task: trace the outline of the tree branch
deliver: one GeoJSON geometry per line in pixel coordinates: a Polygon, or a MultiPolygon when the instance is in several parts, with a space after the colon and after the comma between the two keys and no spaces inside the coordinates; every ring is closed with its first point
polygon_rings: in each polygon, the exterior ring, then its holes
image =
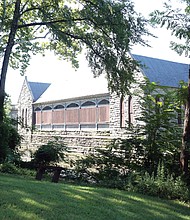
{"type": "MultiPolygon", "coordinates": [[[[71,20],[61,19],[60,20],[56,20],[43,22],[35,22],[26,24],[18,25],[18,29],[21,28],[29,27],[34,26],[39,26],[37,25],[43,26],[51,24],[60,23],[66,23],[71,21],[71,20]]],[[[79,18],[77,19],[72,19],[73,22],[74,21],[83,21],[87,19],[83,18],[79,18]]]]}
{"type": "Polygon", "coordinates": [[[84,43],[89,46],[91,50],[93,50],[94,53],[102,59],[104,59],[104,57],[99,53],[95,50],[94,49],[92,45],[91,45],[89,40],[81,37],[81,36],[71,34],[71,33],[61,31],[62,33],[74,39],[79,40],[80,40],[84,43]]]}

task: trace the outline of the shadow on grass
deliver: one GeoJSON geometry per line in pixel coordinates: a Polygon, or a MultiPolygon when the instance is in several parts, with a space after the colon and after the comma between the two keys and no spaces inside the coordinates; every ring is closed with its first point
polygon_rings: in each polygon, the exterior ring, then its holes
{"type": "Polygon", "coordinates": [[[9,176],[0,174],[0,219],[7,219],[5,220],[14,219],[32,219],[39,220],[37,219],[84,220],[127,220],[125,219],[135,220],[189,220],[190,212],[188,205],[172,201],[168,201],[133,193],[123,191],[81,186],[78,186],[66,184],[55,184],[48,182],[38,182],[33,180],[25,179],[18,177],[9,176]]]}

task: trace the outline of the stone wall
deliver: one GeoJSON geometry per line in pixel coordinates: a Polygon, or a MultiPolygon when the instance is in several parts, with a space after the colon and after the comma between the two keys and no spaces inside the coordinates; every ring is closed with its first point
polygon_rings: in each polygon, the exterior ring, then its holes
{"type": "Polygon", "coordinates": [[[24,138],[21,145],[20,150],[22,153],[22,158],[27,161],[31,159],[31,154],[35,152],[38,147],[50,141],[54,141],[57,140],[65,145],[71,155],[84,156],[90,153],[94,153],[95,152],[95,148],[103,148],[110,144],[116,137],[111,136],[109,132],[105,132],[79,131],[36,131],[32,133],[31,132],[25,133],[24,138]]]}
{"type": "Polygon", "coordinates": [[[30,128],[32,127],[33,113],[33,106],[32,108],[33,98],[30,89],[27,82],[27,79],[25,79],[21,90],[19,98],[17,108],[18,106],[18,119],[19,117],[22,121],[23,119],[23,123],[20,127],[19,125],[19,132],[22,134],[26,132],[24,131],[28,128],[26,127],[30,128]]]}
{"type": "Polygon", "coordinates": [[[136,72],[134,77],[136,81],[136,83],[132,84],[130,90],[130,94],[125,96],[123,100],[123,114],[125,118],[125,123],[124,127],[121,127],[121,123],[120,120],[121,114],[120,103],[121,97],[120,97],[115,93],[110,94],[110,132],[111,136],[114,136],[120,138],[124,138],[128,136],[128,134],[126,134],[126,128],[128,127],[129,117],[130,110],[132,114],[132,123],[134,126],[138,124],[140,122],[136,119],[141,115],[141,103],[140,105],[141,100],[140,95],[143,95],[143,91],[139,86],[145,82],[145,79],[141,71],[137,72],[136,72]],[[132,103],[131,101],[132,109],[129,109],[129,97],[131,97],[132,103]]]}

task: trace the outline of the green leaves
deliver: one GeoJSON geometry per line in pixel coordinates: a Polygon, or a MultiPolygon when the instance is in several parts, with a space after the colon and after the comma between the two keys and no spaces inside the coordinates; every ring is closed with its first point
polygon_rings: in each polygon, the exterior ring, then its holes
{"type": "Polygon", "coordinates": [[[139,124],[140,135],[144,137],[144,145],[146,153],[145,162],[145,167],[150,173],[156,171],[159,161],[163,161],[163,162],[171,171],[177,167],[172,168],[170,163],[174,163],[177,164],[176,158],[181,142],[182,129],[178,121],[181,121],[183,117],[182,114],[182,106],[183,102],[181,93],[183,94],[181,89],[177,90],[160,87],[153,83],[148,82],[142,88],[145,93],[141,98],[141,108],[142,112],[141,117],[138,118],[139,124]]]}
{"type": "MultiPolygon", "coordinates": [[[[137,68],[137,64],[127,55],[132,45],[139,43],[143,45],[148,45],[143,39],[143,35],[150,35],[146,28],[146,20],[142,17],[135,13],[133,3],[129,0],[120,0],[116,1],[108,0],[93,0],[89,1],[85,0],[67,1],[58,0],[46,1],[39,1],[23,0],[20,8],[16,34],[14,41],[14,46],[9,64],[16,69],[20,69],[21,73],[24,74],[31,58],[32,54],[41,53],[48,49],[52,50],[61,58],[71,61],[74,67],[78,68],[77,55],[81,53],[82,49],[86,49],[87,53],[86,57],[95,76],[102,74],[103,72],[107,74],[108,83],[112,91],[125,93],[133,80],[133,73],[137,68]]],[[[2,7],[0,10],[0,21],[2,33],[0,40],[0,53],[3,57],[6,46],[12,20],[12,15],[14,11],[14,5],[11,0],[2,1],[2,7]]]]}
{"type": "Polygon", "coordinates": [[[59,162],[63,160],[65,156],[65,153],[66,147],[58,142],[59,141],[55,141],[53,142],[49,142],[46,144],[40,146],[34,154],[34,162],[39,165],[47,165],[51,163],[55,163],[59,162]]]}
{"type": "Polygon", "coordinates": [[[160,11],[156,10],[150,14],[151,19],[150,20],[153,25],[160,25],[161,27],[165,27],[169,30],[171,30],[171,34],[183,41],[179,42],[181,43],[171,42],[171,48],[177,52],[181,56],[183,52],[187,57],[189,54],[189,50],[190,34],[189,27],[190,11],[189,2],[188,0],[184,0],[182,1],[186,6],[185,10],[179,9],[180,8],[174,9],[173,10],[172,6],[165,3],[164,6],[165,6],[164,11],[160,11]]]}

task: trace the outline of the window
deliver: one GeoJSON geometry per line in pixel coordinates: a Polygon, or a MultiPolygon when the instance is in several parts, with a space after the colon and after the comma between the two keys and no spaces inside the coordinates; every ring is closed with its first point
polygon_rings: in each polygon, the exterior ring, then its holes
{"type": "Polygon", "coordinates": [[[64,106],[60,104],[58,106],[57,104],[54,108],[55,110],[64,109],[64,106]]]}
{"type": "Polygon", "coordinates": [[[28,117],[28,112],[26,108],[25,111],[25,127],[27,127],[27,123],[28,119],[27,121],[28,117]]]}
{"type": "Polygon", "coordinates": [[[95,103],[91,101],[87,101],[85,102],[80,106],[82,107],[95,106],[95,103]]]}
{"type": "Polygon", "coordinates": [[[128,118],[129,128],[133,122],[133,102],[131,94],[128,99],[128,118]]]}
{"type": "Polygon", "coordinates": [[[67,108],[78,108],[80,106],[76,103],[72,103],[68,105],[67,108]]]}
{"type": "Polygon", "coordinates": [[[178,125],[182,125],[183,121],[183,117],[182,110],[185,110],[181,107],[183,106],[181,106],[177,114],[177,119],[178,125]]]}
{"type": "Polygon", "coordinates": [[[52,123],[55,124],[64,124],[64,113],[65,109],[64,105],[60,104],[56,105],[54,108],[53,115],[53,119],[52,123]]]}
{"type": "Polygon", "coordinates": [[[42,110],[44,111],[51,110],[53,109],[49,106],[45,106],[42,110]]]}
{"type": "Polygon", "coordinates": [[[41,110],[38,106],[37,109],[36,107],[34,111],[41,111],[41,110]]]}
{"type": "Polygon", "coordinates": [[[38,125],[41,124],[41,108],[40,107],[36,107],[34,110],[34,124],[38,125]]]}
{"type": "Polygon", "coordinates": [[[41,115],[42,119],[41,117],[42,123],[43,124],[51,124],[52,122],[52,108],[49,106],[45,106],[42,110],[42,117],[41,115]]]}
{"type": "Polygon", "coordinates": [[[79,105],[76,103],[70,103],[67,107],[65,113],[65,121],[66,125],[67,123],[72,124],[78,124],[79,122],[79,105]]]}
{"type": "Polygon", "coordinates": [[[109,105],[109,101],[106,99],[102,99],[104,100],[99,101],[98,105],[109,105]]]}
{"type": "Polygon", "coordinates": [[[125,96],[121,95],[120,102],[120,126],[121,128],[125,127],[125,110],[124,101],[124,97],[125,96]]]}
{"type": "Polygon", "coordinates": [[[21,118],[22,127],[24,127],[24,109],[22,109],[22,113],[21,118]]]}

